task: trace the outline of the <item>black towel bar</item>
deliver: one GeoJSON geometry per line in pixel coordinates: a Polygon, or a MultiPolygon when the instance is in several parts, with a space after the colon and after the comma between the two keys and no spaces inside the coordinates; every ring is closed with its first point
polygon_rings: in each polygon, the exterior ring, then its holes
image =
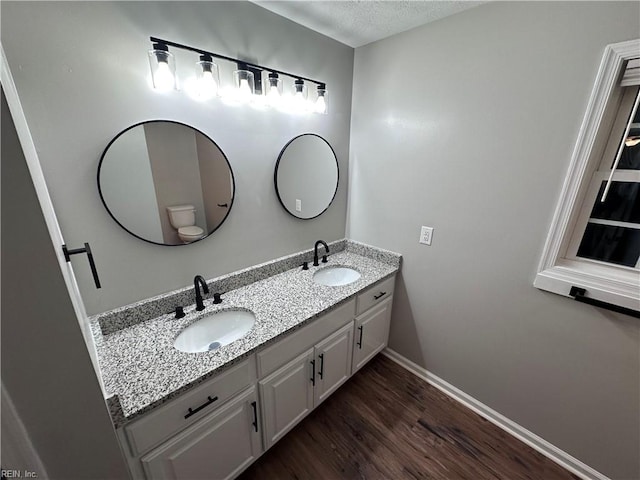
{"type": "Polygon", "coordinates": [[[66,262],[70,262],[70,256],[77,254],[86,253],[88,258],[94,281],[97,289],[100,289],[101,287],[96,267],[90,247],[88,243],[84,243],[84,248],[74,249],[68,249],[65,243],[62,247],[66,262]]]}

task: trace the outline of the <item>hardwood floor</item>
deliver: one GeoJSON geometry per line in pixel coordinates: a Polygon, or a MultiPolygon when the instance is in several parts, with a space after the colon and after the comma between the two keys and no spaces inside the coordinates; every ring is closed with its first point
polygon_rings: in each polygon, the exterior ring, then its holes
{"type": "Polygon", "coordinates": [[[241,480],[292,479],[298,480],[385,479],[499,479],[512,480],[523,479],[542,480],[573,479],[577,477],[385,357],[380,354],[367,365],[267,452],[241,476],[241,480]]]}

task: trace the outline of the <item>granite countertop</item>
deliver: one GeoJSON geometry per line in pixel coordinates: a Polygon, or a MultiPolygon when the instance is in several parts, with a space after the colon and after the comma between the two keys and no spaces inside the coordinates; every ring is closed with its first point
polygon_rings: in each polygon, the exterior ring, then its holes
{"type": "Polygon", "coordinates": [[[223,294],[223,303],[214,306],[208,295],[205,301],[206,309],[200,312],[195,311],[195,304],[185,308],[186,317],[175,319],[173,314],[167,314],[103,335],[96,319],[91,320],[91,327],[94,334],[100,367],[106,390],[111,397],[107,399],[115,426],[120,426],[202,382],[229,366],[337,306],[369,286],[396,273],[399,268],[399,254],[395,265],[358,254],[365,252],[348,248],[329,257],[328,263],[304,271],[299,267],[277,274],[223,294]],[[179,332],[192,323],[217,311],[245,309],[255,313],[255,326],[242,338],[211,352],[187,353],[178,350],[172,345],[179,332]],[[333,287],[316,284],[312,279],[314,272],[330,266],[347,266],[361,272],[361,277],[349,285],[333,287]]]}

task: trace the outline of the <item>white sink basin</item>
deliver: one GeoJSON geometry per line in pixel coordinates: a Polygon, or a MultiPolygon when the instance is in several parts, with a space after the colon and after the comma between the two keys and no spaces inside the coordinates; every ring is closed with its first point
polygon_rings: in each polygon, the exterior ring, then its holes
{"type": "Polygon", "coordinates": [[[228,344],[243,337],[253,326],[255,322],[255,316],[252,312],[240,310],[230,310],[214,313],[195,322],[181,331],[174,343],[174,347],[181,351],[190,353],[211,351],[228,344]]]}
{"type": "Polygon", "coordinates": [[[329,267],[319,270],[313,274],[313,281],[321,285],[330,286],[343,286],[354,282],[360,278],[361,274],[356,270],[346,267],[335,266],[337,267],[329,267]]]}

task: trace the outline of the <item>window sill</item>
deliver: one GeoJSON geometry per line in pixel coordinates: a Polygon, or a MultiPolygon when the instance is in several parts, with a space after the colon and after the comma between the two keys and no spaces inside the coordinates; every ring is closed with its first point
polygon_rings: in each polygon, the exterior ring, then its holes
{"type": "Polygon", "coordinates": [[[538,273],[534,282],[534,287],[569,297],[569,293],[572,286],[585,288],[591,298],[634,310],[640,310],[640,277],[637,272],[618,270],[614,268],[573,260],[559,259],[557,265],[543,270],[538,273]],[[606,276],[602,275],[606,270],[606,276]]]}

